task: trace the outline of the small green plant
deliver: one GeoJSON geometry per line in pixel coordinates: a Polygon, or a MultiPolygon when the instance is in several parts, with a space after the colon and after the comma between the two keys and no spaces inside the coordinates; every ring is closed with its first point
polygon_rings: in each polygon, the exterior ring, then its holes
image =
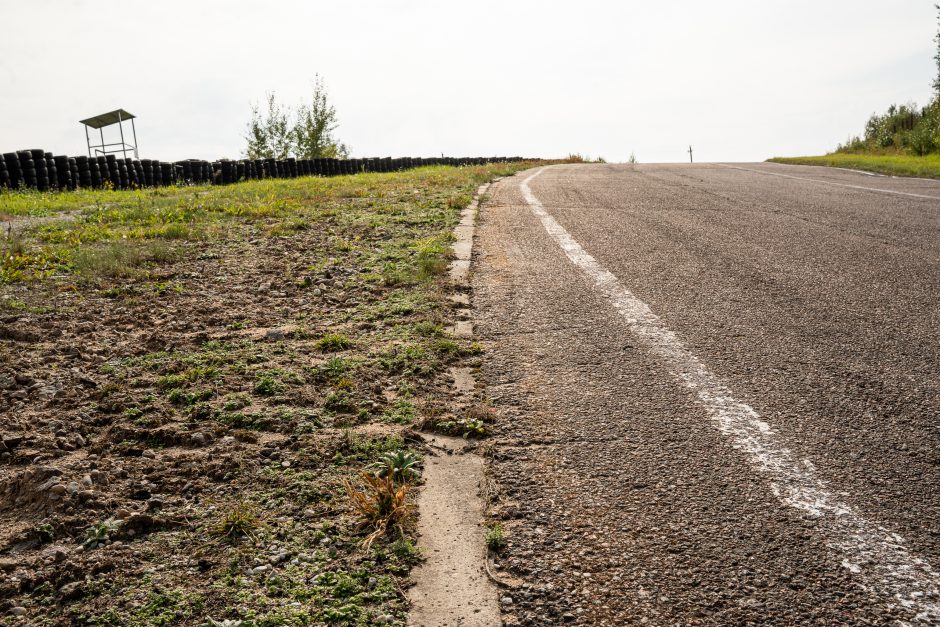
{"type": "Polygon", "coordinates": [[[410,451],[401,449],[395,451],[384,453],[379,460],[373,463],[372,467],[376,469],[375,474],[379,477],[391,476],[398,483],[403,483],[416,480],[421,476],[418,467],[420,460],[417,455],[410,451]]]}
{"type": "Polygon", "coordinates": [[[215,534],[233,542],[246,537],[251,538],[260,525],[260,522],[250,507],[244,504],[238,504],[232,509],[225,513],[222,519],[214,526],[213,531],[215,534]]]}
{"type": "Polygon", "coordinates": [[[334,380],[342,377],[355,368],[356,364],[353,360],[337,356],[332,356],[316,369],[314,374],[328,380],[334,380]]]}
{"type": "Polygon", "coordinates": [[[485,535],[485,542],[489,550],[497,553],[503,549],[506,545],[505,533],[503,528],[500,523],[496,523],[490,527],[489,527],[485,535]]]}
{"type": "Polygon", "coordinates": [[[223,400],[223,409],[230,412],[245,408],[251,404],[251,401],[248,395],[244,393],[233,393],[225,396],[223,400]]]}
{"type": "Polygon", "coordinates": [[[35,527],[34,532],[39,540],[39,542],[44,544],[52,541],[55,536],[55,530],[51,523],[45,522],[35,527]]]}
{"type": "Polygon", "coordinates": [[[412,540],[405,538],[400,538],[390,545],[391,552],[399,560],[407,564],[416,564],[421,558],[421,551],[412,540]]]}
{"type": "Polygon", "coordinates": [[[409,401],[405,400],[398,400],[392,407],[383,413],[383,419],[389,422],[400,424],[413,424],[417,415],[414,405],[409,401]]]}
{"type": "Polygon", "coordinates": [[[461,421],[464,432],[464,437],[467,437],[471,435],[481,436],[485,435],[485,426],[482,420],[475,418],[467,418],[461,421]]]}
{"type": "Polygon", "coordinates": [[[112,519],[108,519],[94,524],[86,529],[86,537],[83,546],[88,549],[94,549],[109,543],[113,534],[119,529],[120,524],[112,519]]]}
{"type": "Polygon", "coordinates": [[[344,335],[340,334],[329,334],[319,339],[316,343],[316,348],[322,352],[337,352],[345,350],[349,348],[353,345],[352,341],[344,335]]]}
{"type": "Polygon", "coordinates": [[[254,391],[260,396],[274,396],[283,392],[285,388],[285,384],[281,381],[279,372],[275,370],[270,370],[261,373],[257,376],[254,391]]]}

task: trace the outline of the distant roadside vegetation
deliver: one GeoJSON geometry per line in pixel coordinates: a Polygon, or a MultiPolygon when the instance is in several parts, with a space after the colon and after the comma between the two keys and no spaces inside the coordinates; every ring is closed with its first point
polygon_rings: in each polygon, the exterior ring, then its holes
{"type": "MultiPolygon", "coordinates": [[[[940,29],[938,29],[936,54],[937,74],[933,82],[934,100],[923,108],[913,103],[892,105],[883,113],[875,113],[869,118],[862,135],[852,136],[843,144],[838,145],[834,152],[824,156],[785,158],[774,158],[769,161],[785,163],[855,168],[893,175],[931,177],[940,178],[940,29]]],[[[935,5],[939,13],[940,5],[935,5]]]]}

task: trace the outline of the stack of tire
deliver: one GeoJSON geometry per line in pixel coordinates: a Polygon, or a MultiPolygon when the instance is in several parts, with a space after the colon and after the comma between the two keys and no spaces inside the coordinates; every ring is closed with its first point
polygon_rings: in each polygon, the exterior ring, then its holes
{"type": "Polygon", "coordinates": [[[19,188],[20,186],[25,184],[21,171],[17,153],[4,153],[3,158],[9,178],[9,188],[19,188]]]}
{"type": "Polygon", "coordinates": [[[71,173],[68,167],[68,157],[64,155],[60,155],[53,158],[57,179],[56,185],[59,190],[73,190],[71,182],[71,173]]]}
{"type": "Polygon", "coordinates": [[[32,153],[28,150],[23,151],[18,151],[17,155],[24,185],[30,188],[37,188],[37,176],[35,164],[32,157],[32,153]]]}
{"type": "Polygon", "coordinates": [[[194,159],[169,163],[156,160],[119,159],[114,154],[92,157],[81,156],[72,158],[63,155],[55,156],[37,149],[3,154],[0,160],[0,187],[17,188],[25,186],[43,191],[59,189],[96,188],[108,187],[118,189],[172,185],[177,183],[196,184],[231,184],[239,181],[269,178],[293,178],[301,176],[325,176],[348,175],[364,172],[391,172],[431,165],[465,166],[499,162],[522,161],[522,157],[476,158],[394,158],[336,159],[330,158],[304,159],[288,158],[280,160],[273,159],[209,161],[194,159]]]}

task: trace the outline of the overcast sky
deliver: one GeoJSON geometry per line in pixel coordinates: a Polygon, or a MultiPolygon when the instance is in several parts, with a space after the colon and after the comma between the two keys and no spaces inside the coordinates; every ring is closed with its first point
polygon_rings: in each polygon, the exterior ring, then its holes
{"type": "Polygon", "coordinates": [[[338,135],[357,156],[505,155],[560,156],[573,152],[625,161],[633,151],[641,162],[682,161],[691,143],[697,161],[750,161],[778,155],[821,154],[862,129],[869,115],[895,102],[928,102],[934,67],[936,16],[932,0],[588,1],[427,1],[129,0],[0,0],[0,152],[34,147],[72,155],[87,151],[79,119],[121,107],[135,114],[141,157],[165,159],[241,157],[250,105],[271,91],[291,105],[307,95],[316,72],[325,80],[340,121],[338,135]]]}

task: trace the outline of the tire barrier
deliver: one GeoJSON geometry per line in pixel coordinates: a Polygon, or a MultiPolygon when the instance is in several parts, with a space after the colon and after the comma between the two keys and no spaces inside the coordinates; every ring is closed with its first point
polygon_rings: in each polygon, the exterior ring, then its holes
{"type": "Polygon", "coordinates": [[[443,165],[459,167],[528,160],[521,157],[452,158],[390,158],[335,159],[331,158],[299,159],[292,157],[284,159],[253,159],[208,161],[193,159],[171,162],[147,159],[124,159],[112,154],[96,157],[55,155],[38,148],[0,154],[0,189],[30,188],[45,191],[87,189],[131,189],[177,185],[226,185],[248,180],[310,176],[331,176],[394,172],[426,166],[443,165]]]}

